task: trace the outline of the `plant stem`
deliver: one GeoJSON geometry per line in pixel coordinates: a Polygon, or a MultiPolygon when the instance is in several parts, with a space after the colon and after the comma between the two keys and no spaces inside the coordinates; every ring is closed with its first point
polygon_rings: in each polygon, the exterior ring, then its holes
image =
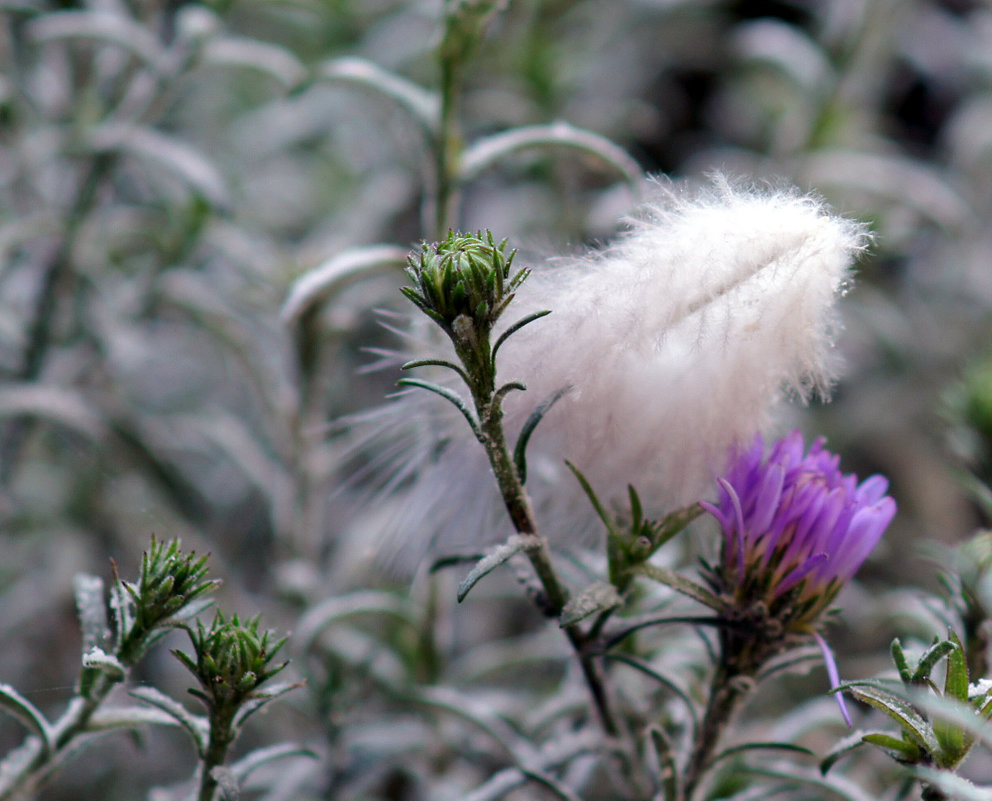
{"type": "Polygon", "coordinates": [[[224,764],[228,750],[234,738],[231,731],[231,726],[234,714],[238,708],[235,704],[228,708],[210,708],[210,727],[208,747],[202,758],[199,793],[197,797],[198,801],[213,801],[219,783],[214,775],[214,769],[224,764]]]}
{"type": "Polygon", "coordinates": [[[692,801],[694,794],[698,789],[716,749],[722,734],[739,704],[747,695],[752,684],[750,675],[739,671],[724,660],[718,667],[712,679],[709,699],[703,720],[699,728],[686,771],[682,797],[684,801],[692,801]]]}

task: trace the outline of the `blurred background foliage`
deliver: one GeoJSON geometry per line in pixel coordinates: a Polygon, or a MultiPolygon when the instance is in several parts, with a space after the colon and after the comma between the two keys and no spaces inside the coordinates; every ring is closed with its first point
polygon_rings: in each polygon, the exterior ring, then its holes
{"type": "MultiPolygon", "coordinates": [[[[397,257],[428,233],[421,208],[431,177],[430,141],[408,110],[439,89],[440,0],[90,0],[0,2],[0,539],[0,675],[43,707],[64,700],[77,672],[71,577],[80,569],[107,575],[108,556],[133,569],[153,532],[210,553],[228,607],[296,631],[294,670],[309,674],[310,696],[271,713],[271,735],[315,742],[326,759],[270,781],[267,798],[455,798],[507,763],[492,742],[476,743],[449,716],[460,704],[453,687],[497,670],[501,693],[491,707],[533,733],[563,713],[533,705],[562,679],[558,633],[520,624],[514,587],[494,584],[501,615],[490,598],[453,611],[445,583],[342,600],[335,595],[388,581],[369,569],[367,552],[375,550],[375,513],[341,490],[340,418],[380,402],[398,375],[363,372],[369,348],[395,344],[373,310],[399,308],[397,257]],[[362,82],[370,63],[423,89],[397,99],[362,82]],[[388,247],[351,269],[334,258],[372,244],[388,247]],[[542,666],[526,692],[506,693],[529,661],[542,666]]],[[[871,673],[893,633],[928,637],[902,587],[936,587],[932,563],[915,555],[921,542],[959,543],[992,514],[988,493],[992,454],[992,7],[980,0],[615,0],[509,0],[464,68],[459,131],[467,144],[521,126],[563,122],[608,138],[629,152],[644,171],[689,179],[715,169],[814,188],[841,213],[869,221],[877,237],[843,306],[845,374],[831,403],[793,412],[803,429],[826,434],[848,469],[889,474],[901,513],[847,602],[845,673],[871,673]]],[[[487,228],[534,253],[577,249],[608,238],[635,199],[614,168],[574,150],[523,149],[479,170],[462,188],[456,219],[464,229],[487,228]]],[[[67,771],[45,798],[134,798],[187,774],[181,740],[154,732],[148,748],[119,743],[67,771]]],[[[179,671],[165,661],[146,664],[146,679],[183,686],[179,671]]],[[[20,741],[15,723],[2,720],[0,746],[20,741]]],[[[658,645],[660,658],[683,658],[677,638],[658,645]]]]}

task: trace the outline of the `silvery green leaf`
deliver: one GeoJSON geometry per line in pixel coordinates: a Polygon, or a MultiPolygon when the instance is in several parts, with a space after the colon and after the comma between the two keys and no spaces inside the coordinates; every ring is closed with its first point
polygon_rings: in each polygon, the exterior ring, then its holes
{"type": "Polygon", "coordinates": [[[953,773],[922,766],[913,768],[913,774],[928,785],[937,789],[947,798],[956,801],[992,801],[992,787],[980,787],[953,773]]]}
{"type": "Polygon", "coordinates": [[[844,756],[854,750],[862,746],[865,742],[864,737],[867,733],[860,729],[854,731],[837,742],[827,753],[822,759],[819,766],[821,774],[825,775],[836,762],[844,756]]]}
{"type": "Polygon", "coordinates": [[[837,79],[828,57],[820,45],[812,39],[797,26],[768,18],[740,25],[734,30],[733,45],[740,54],[750,61],[761,61],[774,67],[794,82],[802,92],[821,94],[835,84],[837,79]]]}
{"type": "Polygon", "coordinates": [[[42,712],[10,685],[0,683],[0,706],[17,719],[33,734],[39,738],[42,748],[46,753],[51,750],[53,743],[52,728],[42,712]]]}
{"type": "Polygon", "coordinates": [[[248,68],[261,71],[275,79],[287,90],[291,90],[303,83],[308,73],[303,64],[288,50],[277,45],[245,37],[226,36],[214,38],[208,41],[201,54],[201,59],[208,64],[248,68]]]}
{"type": "Polygon", "coordinates": [[[107,618],[104,582],[100,577],[88,574],[77,574],[74,578],[73,583],[76,606],[81,628],[83,654],[95,647],[102,647],[111,636],[107,618]]]}
{"type": "Polygon", "coordinates": [[[140,686],[129,691],[130,695],[162,711],[170,716],[189,733],[199,754],[205,753],[207,748],[209,731],[209,724],[205,717],[192,714],[183,706],[173,699],[151,686],[140,686]]]}
{"type": "Polygon", "coordinates": [[[83,654],[82,661],[83,667],[98,669],[106,674],[116,681],[122,681],[126,675],[126,668],[115,656],[108,654],[98,647],[92,647],[83,654]]]}
{"type": "Polygon", "coordinates": [[[131,53],[134,57],[157,71],[163,69],[167,59],[166,53],[150,29],[121,14],[105,11],[61,11],[42,15],[31,21],[28,27],[28,35],[36,41],[41,42],[63,39],[82,38],[116,46],[131,53]]]}
{"type": "Polygon", "coordinates": [[[438,122],[440,103],[437,96],[410,81],[367,60],[354,57],[343,57],[324,62],[317,70],[317,76],[329,81],[349,83],[372,90],[396,103],[410,114],[423,129],[429,138],[433,138],[438,122]]]}
{"type": "Polygon", "coordinates": [[[230,766],[230,771],[240,782],[244,782],[254,770],[274,760],[297,756],[304,756],[317,759],[317,755],[313,750],[290,744],[277,745],[259,748],[250,752],[230,766]]]}
{"type": "Polygon", "coordinates": [[[116,729],[130,729],[145,725],[156,725],[175,726],[179,724],[174,716],[155,708],[137,707],[121,707],[102,708],[93,713],[88,720],[86,726],[86,731],[104,731],[116,729]]]}
{"type": "Polygon", "coordinates": [[[231,726],[233,731],[237,731],[241,728],[248,717],[263,706],[289,692],[304,686],[305,682],[283,682],[252,693],[250,698],[242,704],[233,718],[231,726]]]}
{"type": "Polygon", "coordinates": [[[913,741],[933,754],[939,753],[940,746],[928,721],[905,699],[879,686],[875,682],[860,681],[842,684],[839,688],[856,698],[884,712],[896,721],[913,741]]]}
{"type": "Polygon", "coordinates": [[[280,313],[282,321],[287,324],[294,324],[311,308],[352,283],[381,272],[394,271],[405,264],[410,250],[392,245],[377,245],[346,250],[300,275],[292,284],[280,313]]]}
{"type": "Polygon", "coordinates": [[[133,627],[135,619],[134,614],[134,602],[124,581],[116,579],[111,586],[110,595],[110,606],[113,613],[114,635],[114,649],[117,650],[133,627]]]}
{"type": "Polygon", "coordinates": [[[592,615],[619,607],[624,604],[624,600],[613,584],[600,581],[589,585],[567,602],[559,619],[559,623],[563,628],[577,623],[592,615]]]}
{"type": "Polygon", "coordinates": [[[681,593],[715,610],[720,610],[723,605],[715,595],[703,586],[671,570],[649,563],[643,563],[633,568],[632,572],[638,575],[642,575],[664,584],[681,593]]]}
{"type": "Polygon", "coordinates": [[[522,553],[535,548],[540,544],[540,539],[534,535],[526,535],[514,534],[503,543],[491,549],[475,565],[458,587],[457,598],[460,603],[478,581],[519,553],[522,553]]]}
{"type": "Polygon", "coordinates": [[[200,152],[187,143],[178,138],[146,126],[108,123],[90,130],[88,138],[89,146],[99,152],[124,152],[140,160],[157,166],[170,176],[178,177],[194,192],[215,208],[226,208],[229,204],[229,193],[223,177],[214,165],[200,152]]]}
{"type": "Polygon", "coordinates": [[[0,418],[27,415],[63,426],[92,440],[98,440],[106,435],[106,427],[100,418],[81,395],[65,387],[48,386],[34,382],[26,383],[7,382],[0,390],[0,418]]]}
{"type": "Polygon", "coordinates": [[[461,163],[461,176],[463,180],[470,180],[509,154],[525,149],[563,147],[576,149],[584,153],[593,155],[615,171],[635,189],[640,189],[644,180],[644,173],[639,164],[622,148],[607,138],[560,121],[551,124],[520,127],[479,139],[464,151],[461,163]]]}
{"type": "Polygon", "coordinates": [[[411,604],[406,600],[394,594],[376,590],[362,590],[343,595],[331,597],[314,606],[303,615],[295,629],[292,641],[294,648],[300,653],[306,653],[312,645],[314,640],[329,626],[349,618],[362,615],[386,615],[412,626],[418,626],[417,621],[411,611],[411,604]]]}

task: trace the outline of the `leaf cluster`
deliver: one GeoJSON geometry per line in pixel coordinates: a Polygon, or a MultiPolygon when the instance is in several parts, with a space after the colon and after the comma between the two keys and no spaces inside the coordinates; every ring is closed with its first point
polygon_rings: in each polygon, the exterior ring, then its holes
{"type": "Polygon", "coordinates": [[[195,658],[176,648],[172,653],[199,681],[201,689],[191,689],[190,693],[201,699],[209,710],[236,708],[249,698],[262,684],[285,668],[288,662],[273,664],[273,660],[287,638],[274,639],[273,631],[267,630],[259,631],[260,615],[242,622],[236,614],[229,619],[219,610],[208,628],[198,621],[195,631],[188,629],[194,652],[195,658]]]}
{"type": "Polygon", "coordinates": [[[912,663],[898,638],[892,641],[890,652],[899,676],[899,682],[872,679],[847,682],[835,688],[881,711],[897,723],[900,729],[898,736],[884,731],[859,732],[840,742],[822,761],[821,769],[824,773],[843,755],[865,743],[877,746],[904,765],[952,773],[962,762],[976,742],[975,727],[992,718],[992,683],[985,681],[970,683],[966,654],[957,635],[952,631],[945,640],[938,638],[912,663]],[[935,669],[944,662],[943,682],[938,682],[933,676],[935,669]]]}

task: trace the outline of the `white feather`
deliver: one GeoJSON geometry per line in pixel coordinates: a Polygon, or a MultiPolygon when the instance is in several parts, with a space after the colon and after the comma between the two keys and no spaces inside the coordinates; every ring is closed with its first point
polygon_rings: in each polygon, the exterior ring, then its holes
{"type": "MultiPolygon", "coordinates": [[[[771,423],[774,407],[789,394],[805,399],[815,390],[826,390],[836,371],[834,303],[849,282],[852,261],[868,242],[863,226],[830,213],[819,200],[794,192],[739,185],[717,176],[709,187],[694,191],[680,185],[662,185],[613,246],[585,257],[557,259],[535,268],[504,316],[506,326],[540,308],[553,311],[509,338],[498,354],[499,381],[522,380],[529,389],[508,396],[505,417],[510,443],[535,407],[561,388],[571,388],[539,424],[528,451],[528,486],[541,529],[557,547],[586,544],[597,530],[587,501],[563,463],[567,458],[585,474],[602,500],[623,500],[628,483],[636,486],[649,512],[655,516],[703,498],[733,443],[749,440],[771,423]]],[[[387,462],[390,491],[385,532],[371,535],[385,560],[410,567],[424,556],[476,551],[511,534],[484,453],[457,411],[433,394],[420,390],[404,393],[373,415],[381,439],[395,450],[387,462]]],[[[437,342],[407,357],[438,356],[437,342]]]]}

